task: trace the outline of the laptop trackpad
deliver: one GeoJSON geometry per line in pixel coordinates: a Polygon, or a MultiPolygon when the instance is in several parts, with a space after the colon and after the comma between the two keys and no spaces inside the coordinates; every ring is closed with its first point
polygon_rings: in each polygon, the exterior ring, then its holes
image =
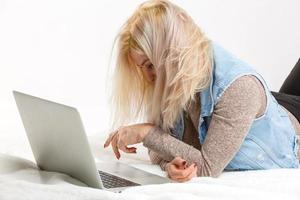
{"type": "Polygon", "coordinates": [[[106,162],[98,162],[96,163],[98,170],[101,170],[108,173],[119,176],[123,178],[142,185],[151,184],[157,184],[168,183],[175,182],[170,179],[166,177],[162,177],[142,170],[133,167],[127,164],[119,162],[110,162],[104,161],[106,162]]]}

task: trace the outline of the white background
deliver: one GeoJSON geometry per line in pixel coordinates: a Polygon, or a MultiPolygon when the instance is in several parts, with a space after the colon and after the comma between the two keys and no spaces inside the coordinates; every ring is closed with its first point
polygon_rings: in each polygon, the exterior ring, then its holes
{"type": "MultiPolygon", "coordinates": [[[[65,0],[0,0],[0,141],[6,140],[7,145],[13,144],[16,139],[25,138],[25,133],[12,96],[11,90],[17,90],[77,107],[81,113],[86,130],[90,135],[108,129],[109,119],[108,99],[106,89],[108,63],[113,41],[120,27],[142,1],[136,0],[109,0],[104,1],[96,0],[69,1],[65,0]]],[[[299,10],[300,1],[296,0],[205,0],[178,0],[173,1],[184,8],[202,28],[208,36],[256,68],[265,78],[272,90],[278,90],[283,81],[300,56],[300,28],[299,24],[300,14],[299,10]]],[[[6,147],[0,147],[1,152],[7,151],[6,147]]]]}

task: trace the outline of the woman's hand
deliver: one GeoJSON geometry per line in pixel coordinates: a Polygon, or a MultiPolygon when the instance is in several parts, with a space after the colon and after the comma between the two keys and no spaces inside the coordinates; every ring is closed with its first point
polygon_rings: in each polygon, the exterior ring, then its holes
{"type": "Polygon", "coordinates": [[[119,149],[127,153],[136,153],[136,148],[134,147],[127,147],[127,145],[137,144],[138,143],[142,142],[144,138],[148,133],[150,129],[154,127],[154,125],[149,123],[141,123],[143,124],[138,124],[127,126],[122,126],[115,131],[110,134],[104,145],[104,149],[105,148],[111,143],[113,151],[117,158],[118,159],[120,158],[120,154],[119,149]]]}
{"type": "Polygon", "coordinates": [[[188,181],[194,177],[197,177],[197,165],[194,163],[188,167],[186,161],[179,157],[175,157],[172,161],[166,164],[165,169],[168,174],[169,178],[171,178],[171,179],[179,182],[183,182],[188,181]]]}

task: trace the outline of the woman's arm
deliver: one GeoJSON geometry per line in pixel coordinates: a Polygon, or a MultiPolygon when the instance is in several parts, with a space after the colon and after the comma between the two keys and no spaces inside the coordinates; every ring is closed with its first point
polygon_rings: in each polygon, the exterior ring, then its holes
{"type": "Polygon", "coordinates": [[[243,76],[235,81],[224,93],[215,107],[207,134],[203,145],[200,150],[179,140],[164,132],[158,127],[152,128],[143,140],[143,145],[148,148],[153,150],[159,154],[164,160],[171,160],[175,157],[178,156],[187,161],[188,165],[189,165],[196,161],[198,167],[197,176],[207,176],[218,177],[227,165],[233,158],[238,151],[244,140],[252,124],[254,119],[262,114],[266,106],[266,98],[263,87],[259,80],[253,76],[243,76]]]}

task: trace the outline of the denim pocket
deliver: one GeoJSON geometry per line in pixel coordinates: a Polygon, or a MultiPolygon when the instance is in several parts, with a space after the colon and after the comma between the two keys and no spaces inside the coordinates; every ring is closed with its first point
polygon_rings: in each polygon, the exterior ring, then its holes
{"type": "Polygon", "coordinates": [[[239,151],[228,165],[226,168],[230,170],[255,170],[266,169],[277,168],[281,168],[281,164],[279,164],[276,160],[275,156],[263,147],[256,142],[256,141],[251,138],[248,137],[244,142],[239,151]]]}
{"type": "Polygon", "coordinates": [[[249,156],[245,153],[243,151],[239,151],[236,155],[226,167],[225,169],[231,171],[240,171],[253,170],[257,170],[264,169],[262,166],[255,162],[251,158],[251,156],[249,156]]]}

